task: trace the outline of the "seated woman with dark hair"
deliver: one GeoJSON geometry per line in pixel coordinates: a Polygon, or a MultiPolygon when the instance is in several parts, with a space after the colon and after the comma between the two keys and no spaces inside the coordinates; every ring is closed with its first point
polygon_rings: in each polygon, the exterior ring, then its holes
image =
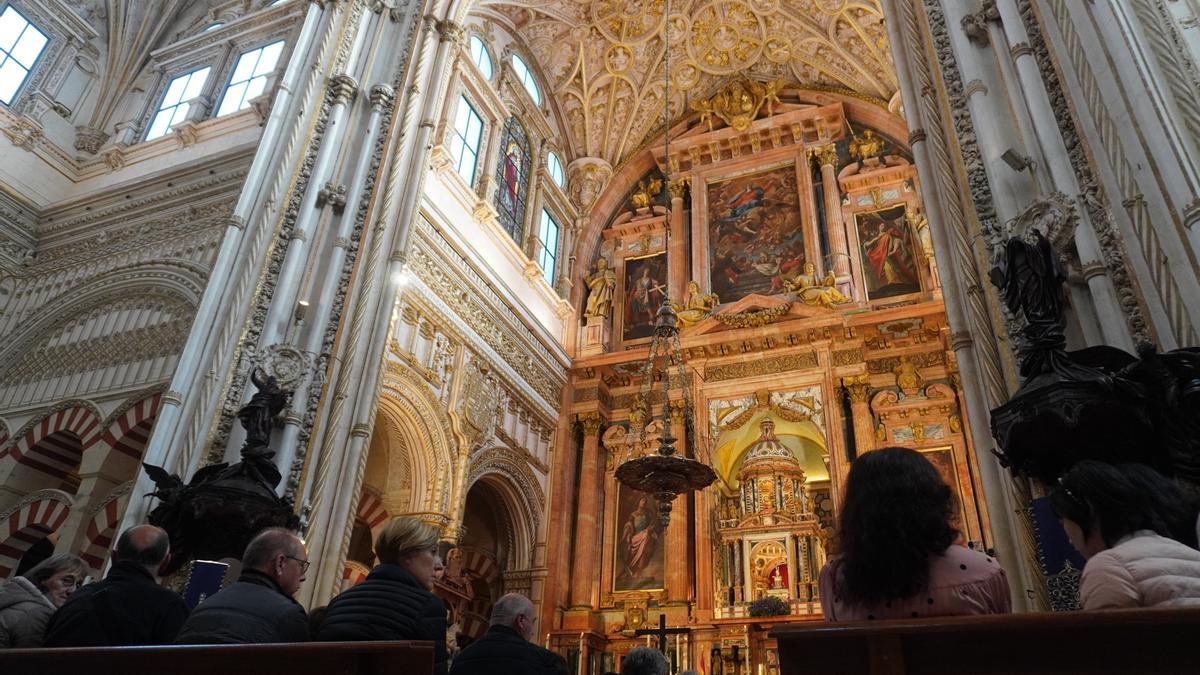
{"type": "Polygon", "coordinates": [[[1078,463],[1064,475],[1050,495],[1050,501],[1073,545],[1088,561],[1083,570],[1080,585],[1080,603],[1083,609],[1200,605],[1200,552],[1170,537],[1180,536],[1180,515],[1189,510],[1182,492],[1161,476],[1154,478],[1141,467],[1118,467],[1087,459],[1078,463]]]}
{"type": "Polygon", "coordinates": [[[826,620],[833,621],[1005,613],[1012,610],[1006,575],[994,558],[955,544],[958,533],[950,523],[954,502],[953,494],[930,462],[918,452],[907,448],[891,447],[868,452],[855,460],[849,472],[838,526],[839,554],[830,559],[820,573],[820,599],[826,620]]]}

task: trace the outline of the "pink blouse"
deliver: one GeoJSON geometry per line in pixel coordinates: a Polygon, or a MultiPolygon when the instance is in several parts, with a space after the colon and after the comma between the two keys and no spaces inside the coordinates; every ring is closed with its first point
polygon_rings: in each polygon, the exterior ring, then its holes
{"type": "Polygon", "coordinates": [[[941,555],[931,556],[929,587],[924,591],[910,598],[895,600],[876,606],[850,605],[838,598],[834,588],[835,575],[839,573],[839,557],[832,558],[821,571],[819,581],[820,599],[825,618],[829,621],[846,621],[870,619],[889,619],[982,614],[1010,613],[1011,601],[1005,573],[994,558],[958,545],[951,545],[941,555]]]}

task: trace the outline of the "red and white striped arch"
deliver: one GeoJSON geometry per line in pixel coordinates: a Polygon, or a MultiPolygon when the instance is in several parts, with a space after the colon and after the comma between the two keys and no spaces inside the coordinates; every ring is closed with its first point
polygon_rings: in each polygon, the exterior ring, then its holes
{"type": "Polygon", "coordinates": [[[370,572],[370,568],[363,564],[354,560],[347,560],[343,572],[343,581],[342,590],[350,588],[364,580],[370,572]]]}
{"type": "Polygon", "coordinates": [[[17,567],[21,559],[31,546],[57,530],[66,519],[71,509],[72,501],[70,496],[58,490],[42,490],[27,497],[0,519],[0,578],[8,578],[17,567]]]}
{"type": "Polygon", "coordinates": [[[89,448],[101,435],[101,420],[92,406],[81,404],[62,408],[50,413],[29,428],[24,434],[10,442],[0,454],[0,461],[9,456],[18,463],[58,480],[65,478],[78,468],[84,449],[89,448]]]}
{"type": "Polygon", "coordinates": [[[472,586],[475,593],[461,619],[460,632],[473,638],[477,638],[487,631],[492,607],[492,593],[500,589],[501,571],[494,557],[488,553],[477,549],[462,549],[462,572],[464,577],[472,586]]]}
{"type": "Polygon", "coordinates": [[[96,575],[101,571],[113,544],[117,527],[129,501],[133,480],[116,488],[99,506],[94,516],[88,524],[82,548],[79,555],[96,575]]]}
{"type": "Polygon", "coordinates": [[[373,535],[377,532],[377,528],[384,524],[389,518],[389,514],[382,500],[381,493],[374,488],[364,485],[360,496],[355,518],[363,521],[371,531],[373,535]]]}
{"type": "Polygon", "coordinates": [[[153,423],[160,405],[162,393],[158,392],[134,404],[116,419],[112,421],[102,434],[103,441],[113,450],[139,461],[149,438],[153,423]]]}

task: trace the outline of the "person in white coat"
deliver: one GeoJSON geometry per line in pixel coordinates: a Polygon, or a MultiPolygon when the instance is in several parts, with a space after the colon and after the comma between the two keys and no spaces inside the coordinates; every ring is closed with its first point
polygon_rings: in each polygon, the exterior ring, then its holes
{"type": "Polygon", "coordinates": [[[1086,460],[1078,463],[1062,476],[1049,498],[1072,544],[1087,560],[1080,582],[1080,604],[1084,610],[1142,607],[1200,606],[1200,551],[1171,538],[1179,533],[1171,515],[1187,507],[1183,493],[1164,477],[1156,490],[1145,490],[1146,475],[1130,476],[1132,472],[1101,462],[1086,460]]]}

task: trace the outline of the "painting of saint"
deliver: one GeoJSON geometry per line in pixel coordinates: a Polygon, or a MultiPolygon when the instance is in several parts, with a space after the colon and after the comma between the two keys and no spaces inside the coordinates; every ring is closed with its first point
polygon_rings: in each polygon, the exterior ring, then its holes
{"type": "Polygon", "coordinates": [[[516,118],[512,117],[505,123],[499,149],[501,154],[498,159],[495,177],[497,188],[494,195],[495,205],[500,225],[517,242],[523,242],[523,225],[528,188],[528,178],[530,165],[527,136],[523,128],[516,118]]]}
{"type": "Polygon", "coordinates": [[[931,462],[953,493],[954,497],[954,513],[951,524],[966,537],[964,514],[965,516],[965,511],[958,479],[956,465],[952,447],[941,447],[927,450],[922,450],[922,454],[931,462]]]}
{"type": "Polygon", "coordinates": [[[657,505],[651,495],[621,487],[618,489],[615,558],[614,591],[623,591],[660,589],[664,588],[663,529],[659,520],[657,505]]]}
{"type": "Polygon", "coordinates": [[[914,251],[913,241],[905,216],[905,207],[901,205],[880,211],[856,215],[857,227],[868,299],[878,299],[919,292],[921,288],[914,251]]]}
{"type": "Polygon", "coordinates": [[[630,340],[652,336],[656,314],[667,294],[667,260],[665,252],[651,256],[625,260],[625,280],[623,304],[624,314],[623,339],[630,340]]]}
{"type": "Polygon", "coordinates": [[[710,290],[728,303],[754,293],[770,295],[786,292],[785,282],[801,271],[806,260],[805,245],[798,200],[795,167],[790,164],[764,172],[711,183],[706,187],[709,213],[710,290]]]}

